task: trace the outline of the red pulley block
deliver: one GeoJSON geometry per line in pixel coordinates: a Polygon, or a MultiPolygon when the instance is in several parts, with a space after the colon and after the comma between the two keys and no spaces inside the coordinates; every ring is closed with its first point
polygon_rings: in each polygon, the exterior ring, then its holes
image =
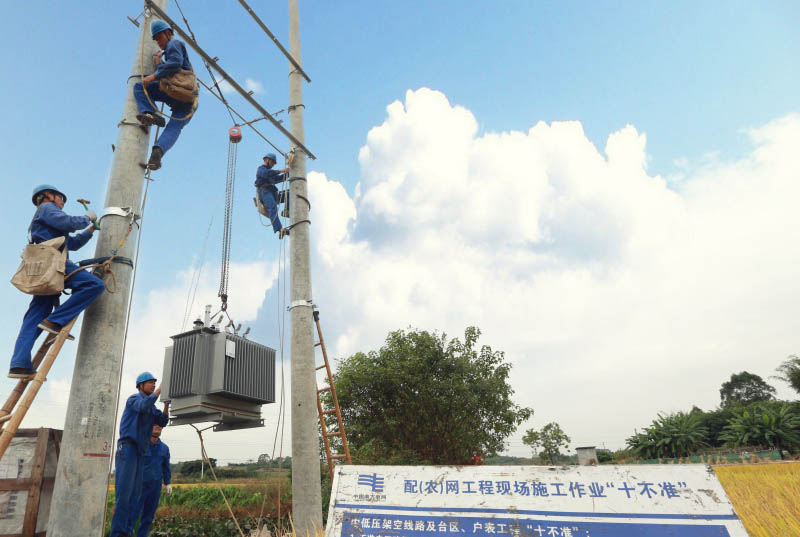
{"type": "Polygon", "coordinates": [[[240,142],[242,138],[242,134],[240,128],[236,127],[233,127],[229,129],[229,138],[230,142],[235,143],[236,143],[240,142]]]}

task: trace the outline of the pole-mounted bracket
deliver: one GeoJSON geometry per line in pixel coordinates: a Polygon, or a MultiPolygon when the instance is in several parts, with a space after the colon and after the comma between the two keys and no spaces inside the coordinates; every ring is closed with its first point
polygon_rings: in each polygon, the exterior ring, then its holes
{"type": "Polygon", "coordinates": [[[140,220],[140,216],[133,212],[132,207],[105,207],[102,214],[98,219],[98,223],[102,221],[103,218],[110,215],[119,216],[131,219],[131,224],[136,224],[138,227],[138,221],[140,220]]]}
{"type": "Polygon", "coordinates": [[[287,311],[291,311],[293,308],[300,307],[309,307],[313,308],[314,306],[312,301],[310,300],[294,300],[296,301],[292,301],[291,305],[287,307],[287,311]]]}

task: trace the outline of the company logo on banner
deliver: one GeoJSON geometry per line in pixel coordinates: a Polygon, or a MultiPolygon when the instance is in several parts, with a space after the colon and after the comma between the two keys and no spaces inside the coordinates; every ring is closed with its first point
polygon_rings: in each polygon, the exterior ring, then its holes
{"type": "Polygon", "coordinates": [[[424,467],[379,466],[338,466],[333,484],[326,537],[748,537],[722,487],[710,467],[700,465],[629,466],[534,467],[506,466],[424,467]]]}

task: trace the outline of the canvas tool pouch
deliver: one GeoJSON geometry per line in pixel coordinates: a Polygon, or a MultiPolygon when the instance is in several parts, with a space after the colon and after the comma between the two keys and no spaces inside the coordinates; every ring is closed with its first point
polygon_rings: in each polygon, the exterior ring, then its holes
{"type": "Polygon", "coordinates": [[[172,98],[183,102],[192,103],[196,100],[199,94],[199,87],[196,76],[192,70],[181,69],[172,75],[159,79],[159,88],[165,93],[172,98]]]}
{"type": "Polygon", "coordinates": [[[22,292],[33,295],[52,295],[61,293],[64,289],[66,252],[65,237],[61,236],[36,244],[30,244],[26,246],[21,255],[22,260],[17,271],[11,280],[12,284],[22,292]]]}
{"type": "Polygon", "coordinates": [[[270,216],[269,215],[265,207],[260,200],[258,196],[253,198],[254,203],[259,213],[268,218],[270,216]]]}

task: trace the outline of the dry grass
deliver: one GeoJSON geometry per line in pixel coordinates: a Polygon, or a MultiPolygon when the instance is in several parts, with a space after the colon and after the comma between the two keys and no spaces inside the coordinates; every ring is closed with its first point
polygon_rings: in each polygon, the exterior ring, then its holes
{"type": "Polygon", "coordinates": [[[715,473],[730,498],[735,510],[751,537],[800,536],[800,463],[775,463],[770,464],[735,465],[714,466],[715,473]]]}

